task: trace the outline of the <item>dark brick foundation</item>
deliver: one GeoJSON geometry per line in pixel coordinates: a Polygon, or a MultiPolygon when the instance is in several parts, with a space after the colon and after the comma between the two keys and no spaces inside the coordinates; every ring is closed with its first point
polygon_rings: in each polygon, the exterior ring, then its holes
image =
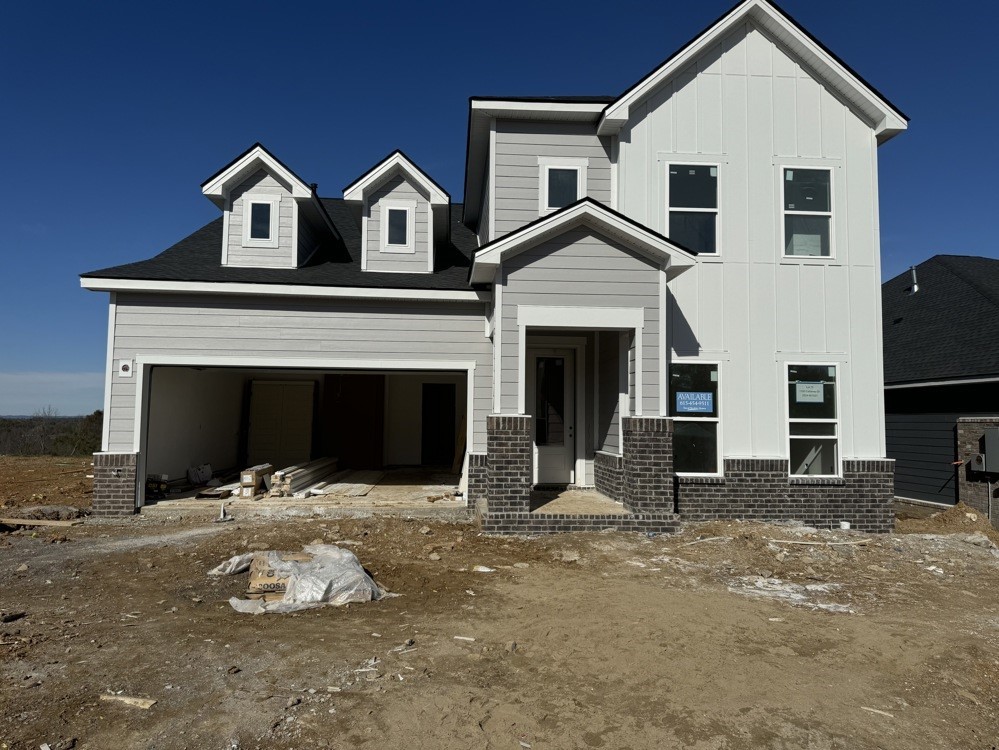
{"type": "Polygon", "coordinates": [[[633,514],[582,515],[513,513],[488,513],[482,517],[482,530],[487,533],[504,534],[536,534],[582,532],[594,532],[609,529],[650,533],[674,533],[678,531],[680,522],[677,516],[671,513],[657,514],[633,514]]]}
{"type": "Polygon", "coordinates": [[[672,444],[672,420],[660,417],[623,417],[622,422],[623,440],[622,481],[620,498],[627,510],[635,514],[654,513],[674,513],[674,488],[672,478],[673,449],[672,444]]]}
{"type": "Polygon", "coordinates": [[[488,494],[488,465],[487,454],[477,453],[469,453],[467,484],[467,505],[469,509],[474,511],[480,515],[486,512],[486,505],[488,494]]]}
{"type": "Polygon", "coordinates": [[[807,524],[822,527],[836,526],[842,520],[850,521],[854,529],[878,533],[892,531],[894,517],[891,504],[893,499],[893,460],[844,460],[843,478],[788,477],[787,462],[781,459],[726,459],[724,477],[677,477],[675,481],[678,513],[684,521],[700,521],[720,519],[771,520],[795,519],[807,524]]]}
{"type": "Polygon", "coordinates": [[[623,476],[623,460],[621,456],[597,452],[594,456],[594,485],[596,490],[610,498],[616,500],[621,500],[623,476]]]}
{"type": "Polygon", "coordinates": [[[487,418],[488,488],[488,513],[525,513],[529,511],[533,479],[533,454],[531,433],[532,419],[528,416],[512,416],[492,415],[487,418]]]}
{"type": "Polygon", "coordinates": [[[136,453],[95,453],[94,458],[94,488],[92,506],[92,513],[96,516],[122,516],[131,515],[136,512],[136,453]]]}
{"type": "Polygon", "coordinates": [[[993,487],[993,497],[989,498],[989,478],[994,485],[998,479],[995,475],[974,471],[970,465],[970,458],[974,455],[983,452],[984,447],[982,443],[985,429],[989,427],[999,427],[999,416],[995,417],[962,417],[957,420],[956,438],[957,444],[957,459],[966,462],[958,469],[958,500],[974,508],[988,518],[991,504],[991,516],[993,525],[999,529],[999,487],[993,487]]]}

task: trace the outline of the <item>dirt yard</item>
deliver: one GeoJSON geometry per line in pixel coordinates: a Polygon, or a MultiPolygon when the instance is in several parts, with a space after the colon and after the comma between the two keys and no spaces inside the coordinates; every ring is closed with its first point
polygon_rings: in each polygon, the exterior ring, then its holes
{"type": "Polygon", "coordinates": [[[903,520],[903,533],[883,537],[779,525],[716,523],[689,527],[679,536],[650,538],[636,534],[604,533],[528,539],[483,538],[472,525],[389,518],[211,522],[143,517],[112,524],[93,521],[70,528],[0,532],[0,620],[0,679],[0,750],[36,748],[276,748],[813,748],[994,748],[999,742],[999,553],[984,535],[985,521],[958,507],[944,518],[903,520]],[[238,615],[227,603],[246,589],[246,575],[212,579],[206,572],[233,554],[258,549],[296,550],[316,540],[347,545],[394,599],[287,615],[238,615]],[[99,698],[110,693],[156,700],[148,710],[99,698]]]}

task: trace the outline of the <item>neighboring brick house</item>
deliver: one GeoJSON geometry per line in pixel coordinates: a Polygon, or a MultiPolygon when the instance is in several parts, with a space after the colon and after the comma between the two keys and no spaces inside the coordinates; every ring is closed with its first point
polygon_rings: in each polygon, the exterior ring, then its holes
{"type": "Polygon", "coordinates": [[[463,205],[402,153],[396,151],[344,189],[342,198],[326,198],[260,145],[254,146],[201,185],[223,216],[152,259],[83,275],[84,288],[111,293],[104,445],[96,472],[126,471],[98,481],[97,512],[120,512],[122,490],[143,504],[142,476],[177,473],[196,457],[220,464],[336,454],[346,466],[437,464],[455,439],[464,484],[488,531],[541,531],[609,526],[664,532],[685,518],[794,518],[825,525],[848,519],[858,528],[881,531],[891,528],[892,464],[885,452],[880,324],[877,147],[907,127],[906,116],[782,11],[767,0],[745,0],[618,97],[471,98],[463,205]],[[529,497],[537,485],[589,486],[622,503],[625,514],[562,518],[528,513],[529,497]],[[278,426],[266,432],[246,428],[264,422],[278,426]]]}
{"type": "Polygon", "coordinates": [[[999,455],[993,457],[995,470],[983,473],[974,458],[984,452],[985,429],[999,427],[999,259],[956,255],[938,255],[886,282],[882,286],[885,364],[887,455],[896,461],[896,496],[910,500],[947,505],[962,501],[990,515],[994,522],[999,522],[999,503],[993,485],[999,484],[999,455]],[[991,509],[988,499],[992,488],[991,509]]]}

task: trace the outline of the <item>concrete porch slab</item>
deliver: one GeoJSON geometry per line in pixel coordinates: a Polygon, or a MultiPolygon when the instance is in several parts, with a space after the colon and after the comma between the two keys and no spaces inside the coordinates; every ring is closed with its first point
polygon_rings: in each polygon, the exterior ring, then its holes
{"type": "Polygon", "coordinates": [[[531,497],[531,515],[560,515],[564,516],[587,515],[626,515],[627,513],[622,504],[593,489],[567,489],[562,491],[554,490],[533,490],[531,497]]]}

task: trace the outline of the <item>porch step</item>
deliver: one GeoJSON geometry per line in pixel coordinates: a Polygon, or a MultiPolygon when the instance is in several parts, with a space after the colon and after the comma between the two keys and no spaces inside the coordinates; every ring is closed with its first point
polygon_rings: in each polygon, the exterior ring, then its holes
{"type": "Polygon", "coordinates": [[[602,531],[606,529],[662,534],[678,532],[680,527],[680,516],[673,513],[652,513],[634,514],[626,513],[604,514],[563,514],[501,513],[486,513],[481,516],[482,530],[487,533],[502,534],[540,534],[602,531]]]}

